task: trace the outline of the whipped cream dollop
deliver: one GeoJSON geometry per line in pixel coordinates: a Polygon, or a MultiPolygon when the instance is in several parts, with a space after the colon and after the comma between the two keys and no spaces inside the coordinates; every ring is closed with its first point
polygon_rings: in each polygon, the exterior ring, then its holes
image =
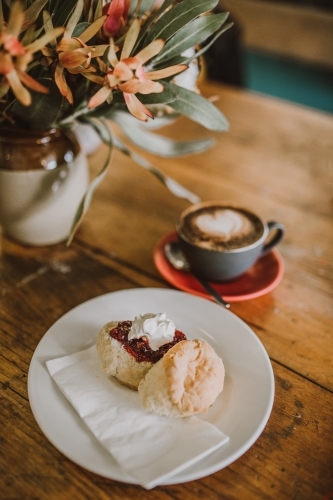
{"type": "Polygon", "coordinates": [[[251,231],[251,224],[248,218],[239,212],[227,209],[219,210],[214,213],[203,213],[196,218],[195,223],[201,231],[213,236],[224,238],[226,241],[235,236],[246,234],[246,233],[251,231]]]}
{"type": "Polygon", "coordinates": [[[173,322],[166,317],[166,313],[160,313],[156,314],[148,313],[143,315],[139,315],[135,317],[128,335],[128,340],[136,339],[146,337],[150,347],[154,351],[159,349],[163,345],[173,341],[175,330],[175,326],[173,322]]]}

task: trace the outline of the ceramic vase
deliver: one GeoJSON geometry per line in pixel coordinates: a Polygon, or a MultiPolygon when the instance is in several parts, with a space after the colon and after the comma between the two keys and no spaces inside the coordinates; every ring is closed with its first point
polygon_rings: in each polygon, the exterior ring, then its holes
{"type": "Polygon", "coordinates": [[[54,129],[45,132],[0,128],[0,224],[3,228],[6,235],[21,243],[32,245],[46,245],[55,244],[66,240],[69,234],[76,211],[88,186],[89,180],[88,162],[85,155],[81,150],[75,135],[70,130],[54,129]]]}

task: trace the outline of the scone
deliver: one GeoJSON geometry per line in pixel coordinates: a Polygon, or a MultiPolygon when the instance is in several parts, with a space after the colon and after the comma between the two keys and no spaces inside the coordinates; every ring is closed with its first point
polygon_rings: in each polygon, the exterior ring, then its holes
{"type": "Polygon", "coordinates": [[[161,328],[165,325],[166,319],[162,313],[157,315],[149,314],[137,317],[134,321],[115,321],[107,323],[99,332],[96,345],[98,354],[102,362],[103,371],[109,376],[113,376],[117,378],[120,383],[132,389],[137,390],[139,383],[151,367],[172,347],[178,342],[187,339],[185,335],[173,327],[169,333],[169,337],[166,336],[163,329],[156,344],[156,338],[152,339],[156,329],[156,334],[161,332],[161,328]],[[137,337],[129,339],[129,334],[136,325],[139,325],[134,334],[137,337]],[[160,342],[164,342],[162,346],[160,342]],[[162,339],[163,335],[166,337],[162,339]]]}
{"type": "Polygon", "coordinates": [[[223,389],[225,372],[223,362],[210,345],[201,340],[184,340],[172,347],[147,373],[140,383],[138,389],[142,407],[149,412],[170,417],[184,417],[206,412],[216,399],[223,389]]]}

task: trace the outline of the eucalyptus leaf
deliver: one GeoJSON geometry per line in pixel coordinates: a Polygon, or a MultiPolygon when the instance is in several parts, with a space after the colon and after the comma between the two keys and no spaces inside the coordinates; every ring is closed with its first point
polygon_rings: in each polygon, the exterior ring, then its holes
{"type": "Polygon", "coordinates": [[[65,26],[67,22],[75,8],[78,0],[63,0],[59,2],[55,2],[54,8],[49,7],[49,11],[53,13],[52,21],[54,27],[61,26],[65,26]]]}
{"type": "Polygon", "coordinates": [[[105,102],[95,108],[86,111],[84,114],[87,118],[94,118],[103,117],[110,118],[114,110],[114,108],[121,107],[127,108],[123,95],[122,91],[113,91],[113,98],[111,105],[105,102]]]}
{"type": "Polygon", "coordinates": [[[56,122],[62,110],[64,100],[53,80],[44,78],[37,79],[37,81],[49,89],[49,94],[44,94],[34,91],[30,91],[32,98],[32,102],[30,106],[23,106],[17,99],[14,103],[12,107],[11,113],[14,118],[26,124],[29,128],[36,129],[48,129],[56,122]]]}
{"type": "Polygon", "coordinates": [[[84,116],[77,121],[87,124],[88,124],[96,131],[103,143],[107,145],[112,145],[112,137],[110,131],[109,126],[105,126],[103,121],[102,119],[102,123],[99,123],[99,119],[92,119],[88,117],[84,116]]]}
{"type": "MultiPolygon", "coordinates": [[[[113,95],[112,105],[110,105],[106,102],[95,108],[86,112],[84,116],[95,118],[103,116],[112,120],[113,112],[119,110],[123,110],[129,113],[128,109],[123,96],[123,92],[115,91],[113,95]]],[[[159,105],[168,104],[172,102],[177,98],[176,89],[173,88],[169,89],[161,93],[145,95],[141,94],[136,94],[137,98],[145,105],[159,105]]],[[[163,81],[163,85],[169,85],[163,81]]]]}
{"type": "Polygon", "coordinates": [[[123,98],[121,98],[118,94],[114,93],[113,98],[112,105],[110,105],[106,102],[84,114],[85,117],[90,118],[95,118],[104,117],[108,119],[111,119],[113,113],[116,109],[120,109],[127,110],[126,104],[123,98]]]}
{"type": "Polygon", "coordinates": [[[217,4],[219,0],[184,0],[184,1],[176,5],[169,10],[162,16],[157,21],[149,31],[145,40],[145,46],[156,39],[162,39],[166,41],[168,40],[183,27],[202,14],[211,11],[217,4]]]}
{"type": "Polygon", "coordinates": [[[137,52],[139,46],[140,47],[141,47],[141,43],[149,28],[153,23],[170,5],[174,3],[174,0],[165,0],[159,8],[159,9],[150,15],[144,24],[141,30],[140,31],[137,42],[134,48],[134,52],[137,52]]]}
{"type": "Polygon", "coordinates": [[[164,87],[164,91],[159,93],[143,94],[138,94],[136,95],[141,102],[146,105],[153,104],[165,104],[173,102],[177,97],[177,88],[164,81],[161,81],[164,87]]]}
{"type": "MultiPolygon", "coordinates": [[[[224,32],[231,28],[234,24],[233,22],[222,25],[220,29],[216,31],[215,35],[210,38],[209,42],[202,46],[199,50],[195,51],[191,57],[186,57],[181,55],[175,56],[167,60],[167,66],[173,66],[177,64],[185,64],[189,65],[194,59],[199,59],[199,57],[203,55],[216,41],[224,32]]],[[[155,63],[156,59],[155,57],[154,61],[154,65],[153,69],[155,70],[164,68],[166,66],[165,61],[162,60],[155,63]]],[[[173,78],[171,76],[171,81],[173,78]]]]}
{"type": "Polygon", "coordinates": [[[227,12],[221,14],[205,15],[194,20],[183,28],[168,41],[158,56],[154,57],[154,63],[167,60],[181,54],[186,50],[200,44],[215,33],[224,23],[228,16],[227,12]]]}
{"type": "MultiPolygon", "coordinates": [[[[194,59],[199,57],[205,53],[222,34],[233,26],[235,24],[232,22],[230,22],[221,27],[215,34],[209,42],[204,46],[191,58],[186,59],[183,64],[188,64],[194,59]]],[[[170,64],[170,61],[168,61],[168,64],[170,64]]]]}
{"type": "MultiPolygon", "coordinates": [[[[177,89],[175,86],[171,86],[166,82],[163,81],[161,82],[164,86],[164,91],[159,93],[146,94],[136,94],[136,96],[142,103],[146,105],[152,104],[167,104],[172,102],[176,99],[177,95],[177,89]]],[[[115,91],[113,95],[112,107],[105,103],[90,111],[88,116],[93,116],[95,117],[104,115],[110,118],[113,112],[114,106],[120,105],[127,109],[127,107],[124,100],[123,93],[119,91],[115,91]]]]}
{"type": "Polygon", "coordinates": [[[157,168],[153,165],[147,160],[126,146],[118,137],[114,137],[114,146],[120,151],[124,154],[128,156],[135,162],[140,166],[150,172],[160,181],[168,188],[171,193],[178,197],[186,199],[192,203],[196,203],[201,200],[196,194],[190,191],[186,188],[173,179],[165,175],[161,170],[157,168]]]}
{"type": "Polygon", "coordinates": [[[142,0],[140,5],[138,14],[141,15],[147,12],[150,12],[152,9],[155,2],[155,0],[142,0]]]}
{"type": "Polygon", "coordinates": [[[170,104],[170,107],[181,114],[186,116],[210,130],[217,131],[225,131],[229,130],[229,124],[223,114],[210,102],[200,95],[181,87],[177,86],[177,99],[170,104]]]}
{"type": "Polygon", "coordinates": [[[66,24],[66,26],[64,34],[64,38],[71,37],[76,26],[79,22],[80,18],[81,18],[84,6],[84,0],[77,0],[75,8],[66,24]]]}
{"type": "Polygon", "coordinates": [[[108,144],[109,148],[108,147],[107,157],[98,175],[93,179],[81,201],[74,218],[68,239],[66,244],[70,245],[71,242],[91,203],[94,192],[103,180],[106,174],[111,161],[111,157],[113,150],[113,141],[109,127],[106,121],[100,118],[100,123],[93,120],[89,122],[100,136],[102,140],[108,144]]]}
{"type": "Polygon", "coordinates": [[[72,36],[75,37],[79,37],[90,25],[90,23],[88,22],[81,22],[83,23],[78,23],[74,29],[72,36]]]}
{"type": "Polygon", "coordinates": [[[212,139],[198,139],[194,141],[176,141],[153,133],[148,129],[146,125],[141,123],[128,113],[117,111],[112,114],[112,120],[119,124],[124,133],[132,143],[150,153],[169,158],[178,157],[194,153],[198,153],[206,150],[212,146],[214,142],[212,139]]]}
{"type": "MultiPolygon", "coordinates": [[[[181,65],[183,64],[188,65],[190,61],[197,58],[197,53],[195,52],[193,56],[194,57],[186,57],[180,54],[167,60],[167,64],[162,60],[155,61],[155,58],[151,63],[151,70],[153,71],[165,68],[167,66],[181,65]]],[[[170,77],[169,76],[167,80],[171,80],[176,76],[174,75],[170,77]]]]}
{"type": "MultiPolygon", "coordinates": [[[[123,97],[123,92],[119,91],[114,91],[113,94],[113,103],[116,104],[125,104],[124,95],[123,97]]],[[[96,108],[97,110],[99,109],[97,108],[96,108]]]]}
{"type": "Polygon", "coordinates": [[[25,12],[25,16],[24,21],[21,27],[21,32],[25,31],[25,30],[35,22],[39,14],[47,2],[49,0],[35,0],[27,9],[25,12]]]}

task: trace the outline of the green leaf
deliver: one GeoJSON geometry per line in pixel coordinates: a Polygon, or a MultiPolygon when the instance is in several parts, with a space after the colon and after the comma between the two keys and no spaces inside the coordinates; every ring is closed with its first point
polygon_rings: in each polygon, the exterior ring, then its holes
{"type": "Polygon", "coordinates": [[[156,19],[173,3],[174,3],[174,0],[165,0],[162,4],[159,9],[150,15],[144,24],[141,30],[136,44],[133,51],[135,54],[138,50],[140,46],[141,49],[141,42],[147,32],[149,28],[155,20],[156,19]]]}
{"type": "MultiPolygon", "coordinates": [[[[196,59],[197,57],[196,53],[191,57],[187,57],[183,56],[180,54],[167,60],[167,64],[165,64],[163,60],[159,61],[156,61],[156,65],[155,63],[155,59],[151,61],[151,71],[156,71],[154,70],[162,69],[166,67],[183,64],[188,65],[189,63],[192,59],[196,59]]],[[[174,79],[176,75],[169,76],[171,77],[166,78],[167,81],[172,80],[174,79]]]]}
{"type": "Polygon", "coordinates": [[[194,20],[183,28],[168,41],[161,52],[154,59],[154,63],[167,60],[181,54],[186,50],[200,44],[215,33],[223,24],[226,20],[228,16],[228,13],[218,14],[206,15],[194,20]]]}
{"type": "Polygon", "coordinates": [[[25,12],[25,16],[24,21],[21,27],[21,32],[25,31],[25,30],[35,22],[38,17],[39,14],[47,2],[49,0],[35,0],[27,9],[25,12]]]}
{"type": "Polygon", "coordinates": [[[84,5],[84,0],[77,0],[75,8],[66,24],[66,28],[64,34],[64,38],[71,37],[72,37],[73,32],[81,17],[84,5]]]}
{"type": "Polygon", "coordinates": [[[109,147],[108,150],[107,157],[100,171],[90,184],[84,196],[83,197],[75,215],[67,242],[67,246],[69,246],[74,236],[74,235],[83,219],[91,203],[94,192],[99,185],[103,180],[109,167],[113,150],[113,142],[110,130],[106,121],[100,118],[100,123],[94,120],[89,121],[89,122],[100,136],[103,141],[107,143],[109,147]]]}
{"type": "Polygon", "coordinates": [[[31,106],[23,106],[17,99],[12,106],[12,114],[15,119],[23,122],[33,129],[48,129],[56,121],[62,110],[64,100],[59,91],[53,79],[41,78],[36,80],[50,90],[49,94],[44,94],[34,91],[30,91],[32,98],[31,106]]]}
{"type": "Polygon", "coordinates": [[[177,99],[170,104],[170,105],[174,110],[200,124],[209,130],[218,131],[227,131],[229,128],[229,124],[223,114],[210,102],[199,94],[177,86],[177,91],[178,95],[177,99]]]}
{"type": "MultiPolygon", "coordinates": [[[[205,53],[215,42],[224,32],[231,28],[234,24],[233,22],[230,22],[220,28],[215,34],[209,42],[208,44],[207,44],[203,47],[191,58],[185,60],[183,64],[188,64],[194,59],[199,57],[205,53]]],[[[168,64],[170,64],[170,61],[168,61],[168,64]]]]}
{"type": "Polygon", "coordinates": [[[164,81],[161,81],[164,87],[164,91],[159,93],[143,94],[136,94],[136,96],[142,103],[146,105],[153,104],[165,104],[173,102],[177,97],[177,90],[175,87],[164,81]]]}
{"type": "MultiPolygon", "coordinates": [[[[155,2],[155,0],[142,0],[140,5],[138,14],[141,15],[147,12],[151,12],[152,9],[155,2]]],[[[134,13],[136,9],[136,5],[134,10],[133,14],[134,13]]]]}
{"type": "Polygon", "coordinates": [[[90,25],[90,23],[88,22],[81,22],[83,23],[78,23],[74,29],[72,36],[73,37],[79,37],[83,31],[85,31],[90,25]]]}
{"type": "Polygon", "coordinates": [[[88,124],[96,131],[102,141],[103,142],[107,145],[112,145],[112,138],[109,126],[105,126],[106,121],[103,118],[99,120],[100,119],[95,119],[95,120],[90,118],[85,115],[85,116],[80,117],[78,121],[83,123],[88,124]]]}
{"type": "Polygon", "coordinates": [[[118,137],[114,137],[114,146],[120,151],[124,154],[128,156],[141,167],[149,171],[160,181],[168,188],[171,193],[178,197],[186,199],[192,203],[196,203],[201,200],[197,195],[181,185],[173,179],[165,175],[161,170],[157,168],[153,165],[147,160],[126,146],[118,137]]]}
{"type": "Polygon", "coordinates": [[[211,139],[204,139],[192,141],[175,141],[170,139],[153,133],[148,130],[144,124],[142,124],[131,115],[125,112],[117,111],[112,114],[112,120],[119,124],[126,136],[137,146],[150,153],[155,154],[161,157],[170,157],[168,158],[183,156],[189,154],[203,152],[213,145],[214,141],[211,139]]]}
{"type": "MultiPolygon", "coordinates": [[[[184,64],[188,65],[195,59],[197,59],[207,51],[215,42],[220,36],[235,24],[231,22],[224,25],[222,25],[220,29],[216,32],[214,36],[210,38],[209,43],[205,44],[200,50],[194,52],[193,56],[189,57],[185,57],[181,55],[177,55],[167,60],[167,66],[170,66],[180,64],[184,64]]],[[[152,62],[153,64],[152,69],[161,69],[166,66],[165,61],[161,60],[162,61],[156,61],[156,57],[152,62]]]]}
{"type": "Polygon", "coordinates": [[[178,4],[177,4],[165,13],[154,25],[149,31],[145,40],[145,45],[147,45],[155,39],[162,39],[166,41],[187,24],[200,15],[200,14],[211,11],[217,4],[219,0],[185,0],[178,4]]]}
{"type": "Polygon", "coordinates": [[[59,2],[54,2],[55,4],[53,8],[49,7],[49,11],[53,13],[52,19],[54,27],[61,26],[65,26],[72,13],[76,6],[78,0],[63,0],[59,2]]]}
{"type": "MultiPolygon", "coordinates": [[[[142,94],[135,94],[141,102],[146,105],[161,104],[167,104],[172,102],[176,99],[177,95],[177,88],[174,86],[170,86],[167,82],[163,81],[161,82],[164,86],[165,90],[160,93],[154,93],[146,95],[142,94]]],[[[120,91],[113,91],[113,97],[112,106],[105,103],[102,104],[93,110],[89,111],[88,116],[94,117],[105,116],[110,118],[115,108],[120,106],[127,110],[127,107],[124,100],[123,93],[120,91]]]]}

